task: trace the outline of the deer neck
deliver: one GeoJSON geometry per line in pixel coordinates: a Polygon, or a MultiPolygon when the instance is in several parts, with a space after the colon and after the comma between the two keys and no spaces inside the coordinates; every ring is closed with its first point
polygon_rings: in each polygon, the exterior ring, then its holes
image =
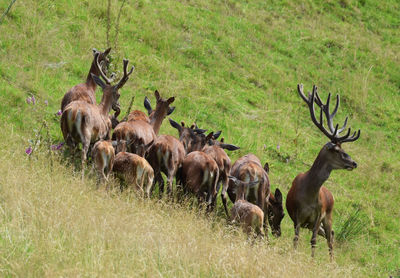
{"type": "Polygon", "coordinates": [[[312,166],[308,172],[306,173],[306,177],[305,182],[307,190],[310,192],[310,196],[313,193],[318,196],[319,192],[320,189],[324,182],[329,178],[330,174],[333,169],[329,162],[326,158],[321,151],[315,160],[312,166]]]}
{"type": "Polygon", "coordinates": [[[112,94],[108,92],[104,92],[100,103],[99,106],[98,105],[100,111],[103,116],[108,117],[109,112],[111,111],[112,105],[112,94]]]}
{"type": "Polygon", "coordinates": [[[165,113],[162,112],[158,109],[156,109],[149,117],[150,121],[150,125],[152,126],[154,131],[156,135],[158,135],[161,125],[165,116],[165,113]]]}

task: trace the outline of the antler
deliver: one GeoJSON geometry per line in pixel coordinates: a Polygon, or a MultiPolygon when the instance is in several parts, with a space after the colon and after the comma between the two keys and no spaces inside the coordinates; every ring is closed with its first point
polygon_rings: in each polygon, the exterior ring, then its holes
{"type": "Polygon", "coordinates": [[[99,60],[100,52],[96,52],[95,55],[96,64],[99,70],[101,76],[105,82],[109,85],[110,85],[113,80],[114,79],[108,79],[106,75],[102,70],[101,65],[100,67],[99,60]]]}
{"type": "Polygon", "coordinates": [[[334,110],[331,114],[329,108],[331,94],[329,93],[326,104],[323,103],[319,96],[317,92],[317,86],[313,85],[313,89],[311,94],[310,92],[308,98],[304,95],[303,90],[303,85],[298,83],[298,92],[301,97],[307,104],[309,106],[311,118],[314,123],[333,143],[337,143],[352,142],[358,139],[360,135],[360,130],[354,132],[350,137],[351,129],[350,127],[345,135],[340,137],[339,134],[346,128],[348,117],[346,117],[343,126],[339,129],[338,123],[334,128],[333,122],[333,118],[336,114],[339,106],[340,100],[339,94],[337,97],[336,104],[334,110]],[[314,101],[320,108],[320,116],[318,122],[315,116],[314,105],[314,101]],[[325,114],[329,131],[324,127],[323,122],[323,113],[325,114]]]}
{"type": "Polygon", "coordinates": [[[129,75],[131,75],[135,67],[133,66],[132,66],[130,71],[128,72],[127,73],[127,69],[129,61],[130,60],[124,59],[123,60],[123,64],[124,74],[123,76],[116,86],[117,89],[119,89],[123,87],[126,82],[129,78],[129,75]]]}

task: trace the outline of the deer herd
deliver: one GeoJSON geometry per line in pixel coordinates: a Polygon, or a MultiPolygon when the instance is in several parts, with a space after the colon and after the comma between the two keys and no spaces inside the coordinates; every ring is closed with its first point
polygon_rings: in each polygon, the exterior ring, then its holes
{"type": "MultiPolygon", "coordinates": [[[[89,156],[100,180],[108,186],[110,173],[114,172],[121,182],[121,190],[128,187],[135,189],[144,197],[150,197],[156,184],[161,197],[164,192],[164,180],[161,173],[166,174],[167,194],[173,196],[173,179],[175,178],[178,199],[188,195],[194,195],[200,205],[204,204],[207,212],[213,211],[217,202],[217,196],[221,187],[221,198],[226,215],[231,221],[240,224],[247,234],[263,237],[267,235],[269,224],[272,234],[279,238],[281,234],[280,224],[284,216],[282,192],[278,189],[271,193],[268,162],[263,167],[260,160],[255,154],[248,154],[238,159],[233,165],[225,150],[233,151],[240,148],[224,142],[224,138],[218,140],[221,132],[205,134],[206,130],[200,128],[195,124],[187,127],[184,122],[178,123],[169,118],[170,125],[178,131],[179,138],[169,135],[159,135],[160,128],[166,116],[171,115],[176,107],[171,106],[175,98],[164,99],[157,90],[154,94],[156,102],[154,110],[147,96],[143,102],[148,115],[138,110],[130,112],[126,120],[117,120],[120,113],[119,92],[132,74],[134,66],[128,71],[128,60],[123,60],[123,77],[113,85],[114,79],[107,76],[110,48],[103,52],[93,49],[93,60],[86,82],[72,87],[64,96],[61,103],[62,116],[60,125],[64,139],[74,156],[80,142],[81,148],[82,180],[84,177],[86,161],[89,156]],[[101,87],[103,93],[100,104],[96,104],[95,91],[97,86],[101,87]],[[232,209],[228,210],[227,195],[233,204],[232,209]],[[115,113],[110,115],[112,109],[115,113]]],[[[338,109],[340,100],[338,94],[334,111],[330,113],[330,93],[325,104],[319,96],[315,85],[307,97],[303,92],[303,86],[299,84],[297,89],[300,96],[308,105],[312,121],[331,141],[323,146],[308,172],[298,174],[294,180],[286,198],[286,209],[294,224],[295,234],[293,242],[296,249],[301,227],[310,229],[312,233],[311,244],[312,255],[314,257],[317,233],[326,238],[329,249],[330,258],[333,259],[333,241],[332,216],[334,201],[333,194],[323,185],[333,169],[344,169],[351,170],[357,167],[357,163],[342,149],[341,144],[345,142],[353,142],[359,138],[360,130],[352,134],[349,127],[344,135],[340,135],[346,128],[348,117],[341,128],[332,121],[338,109]],[[315,105],[320,108],[319,120],[315,115],[315,105]]]]}

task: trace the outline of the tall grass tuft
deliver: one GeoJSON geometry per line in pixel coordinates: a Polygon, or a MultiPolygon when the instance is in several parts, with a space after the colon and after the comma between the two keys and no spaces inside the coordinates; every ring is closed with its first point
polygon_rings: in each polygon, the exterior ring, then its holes
{"type": "Polygon", "coordinates": [[[365,216],[362,211],[361,207],[357,207],[350,213],[348,217],[344,220],[340,226],[339,230],[335,235],[335,239],[340,242],[348,241],[355,238],[364,233],[366,225],[365,216]]]}

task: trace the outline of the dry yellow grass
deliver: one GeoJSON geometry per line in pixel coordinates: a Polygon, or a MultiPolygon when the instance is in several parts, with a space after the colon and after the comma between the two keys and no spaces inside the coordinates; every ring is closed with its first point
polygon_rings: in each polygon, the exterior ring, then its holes
{"type": "Polygon", "coordinates": [[[264,242],[250,243],[238,229],[227,226],[224,220],[213,217],[206,218],[203,213],[184,205],[171,204],[164,201],[138,199],[132,194],[122,194],[95,189],[94,179],[87,179],[83,184],[80,180],[79,173],[74,174],[73,170],[62,163],[60,157],[54,156],[53,168],[50,166],[48,152],[37,152],[30,161],[23,152],[23,139],[10,135],[0,135],[0,276],[37,277],[74,277],[78,276],[93,277],[230,277],[359,277],[361,269],[347,265],[343,267],[329,262],[327,249],[319,255],[316,261],[312,261],[308,254],[292,251],[291,241],[271,239],[270,244],[264,242]]]}

